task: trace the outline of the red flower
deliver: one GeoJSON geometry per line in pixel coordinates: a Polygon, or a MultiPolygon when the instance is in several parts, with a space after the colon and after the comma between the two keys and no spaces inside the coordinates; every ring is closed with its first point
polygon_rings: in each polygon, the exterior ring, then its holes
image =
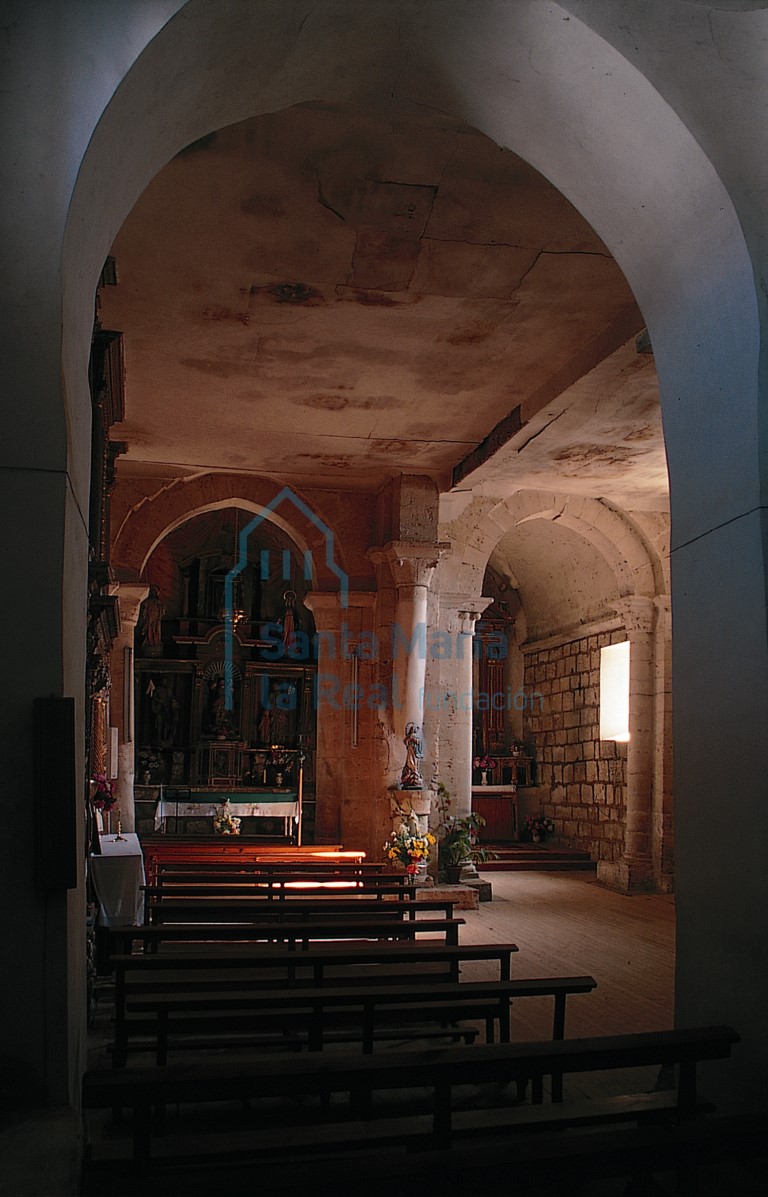
{"type": "Polygon", "coordinates": [[[114,788],[114,783],[103,774],[96,774],[93,779],[92,783],[95,787],[91,797],[91,801],[94,808],[105,812],[111,810],[115,803],[114,788]]]}

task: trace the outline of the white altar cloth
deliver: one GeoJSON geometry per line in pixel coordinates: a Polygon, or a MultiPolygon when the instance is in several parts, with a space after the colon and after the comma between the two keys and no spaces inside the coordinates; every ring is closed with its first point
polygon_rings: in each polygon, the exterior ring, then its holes
{"type": "MultiPolygon", "coordinates": [[[[227,809],[230,814],[237,817],[276,817],[285,819],[298,818],[298,801],[293,799],[282,801],[252,802],[228,802],[227,809]]],[[[171,800],[161,799],[157,805],[155,813],[155,830],[161,830],[164,818],[187,817],[200,818],[211,817],[220,812],[222,807],[221,802],[212,803],[204,801],[188,802],[178,802],[171,800]]]]}
{"type": "Polygon", "coordinates": [[[144,900],[141,887],[145,884],[144,861],[139,841],[136,833],[126,833],[119,839],[114,835],[100,835],[101,855],[92,854],[90,858],[93,883],[100,906],[100,924],[111,927],[138,925],[143,921],[144,900]]]}

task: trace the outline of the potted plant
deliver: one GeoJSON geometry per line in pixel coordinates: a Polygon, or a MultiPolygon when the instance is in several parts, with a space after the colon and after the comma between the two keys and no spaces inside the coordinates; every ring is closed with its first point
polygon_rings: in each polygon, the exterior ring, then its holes
{"type": "Polygon", "coordinates": [[[447,816],[444,824],[445,830],[439,846],[439,866],[444,869],[449,883],[458,883],[463,867],[469,863],[480,863],[496,858],[496,854],[478,844],[480,830],[485,824],[485,819],[475,811],[466,816],[460,817],[447,816]]]}

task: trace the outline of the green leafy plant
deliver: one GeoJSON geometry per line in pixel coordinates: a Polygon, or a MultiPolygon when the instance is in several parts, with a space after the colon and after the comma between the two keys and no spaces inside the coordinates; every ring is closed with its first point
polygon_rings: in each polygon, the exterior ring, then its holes
{"type": "Polygon", "coordinates": [[[437,789],[437,800],[435,806],[437,817],[436,829],[438,841],[438,867],[443,871],[469,862],[480,863],[497,858],[497,854],[479,844],[479,832],[485,824],[485,819],[475,811],[461,818],[450,814],[452,803],[451,795],[443,783],[439,781],[437,789]]]}
{"type": "Polygon", "coordinates": [[[483,817],[475,812],[462,817],[448,816],[445,821],[445,829],[439,846],[439,862],[441,867],[455,866],[469,861],[481,863],[497,858],[497,854],[479,844],[479,834],[486,821],[483,817]]]}

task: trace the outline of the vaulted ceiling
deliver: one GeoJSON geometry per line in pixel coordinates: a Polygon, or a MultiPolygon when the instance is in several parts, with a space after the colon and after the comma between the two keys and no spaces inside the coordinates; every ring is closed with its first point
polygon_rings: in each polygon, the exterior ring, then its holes
{"type": "Polygon", "coordinates": [[[643,319],[617,265],[597,236],[561,194],[522,160],[452,118],[415,106],[385,116],[310,103],[222,129],[183,151],[157,175],[132,212],[114,244],[119,286],[102,289],[100,321],[125,333],[127,419],[115,432],[129,447],[119,471],[171,477],[207,468],[266,473],[293,484],[375,488],[394,472],[429,474],[441,484],[504,494],[531,484],[613,499],[632,509],[667,506],[666,472],[653,358],[634,347],[643,319]]]}

